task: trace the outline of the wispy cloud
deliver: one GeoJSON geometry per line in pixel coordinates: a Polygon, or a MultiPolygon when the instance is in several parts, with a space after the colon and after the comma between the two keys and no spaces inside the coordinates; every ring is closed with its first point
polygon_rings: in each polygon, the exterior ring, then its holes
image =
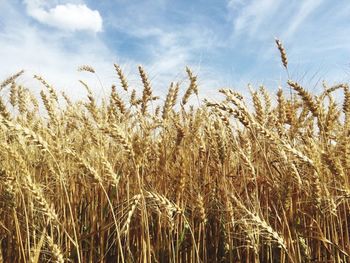
{"type": "Polygon", "coordinates": [[[102,31],[102,18],[100,14],[97,10],[92,10],[84,4],[73,4],[69,3],[65,4],[60,4],[46,10],[43,6],[43,2],[36,0],[26,0],[25,2],[27,5],[27,11],[29,15],[41,23],[64,30],[71,31],[81,31],[79,30],[95,32],[94,33],[102,31]]]}
{"type": "Polygon", "coordinates": [[[290,20],[291,22],[288,28],[284,34],[283,35],[285,39],[289,38],[293,35],[308,16],[317,9],[317,7],[324,1],[322,0],[304,0],[300,6],[299,6],[298,10],[293,16],[290,20]]]}
{"type": "Polygon", "coordinates": [[[289,59],[290,77],[298,79],[311,80],[315,74],[320,78],[325,78],[333,80],[343,80],[350,77],[344,69],[346,58],[339,54],[349,54],[349,48],[346,44],[349,40],[349,21],[350,9],[346,1],[342,0],[335,2],[320,0],[291,1],[275,0],[249,0],[245,1],[237,0],[229,0],[227,4],[228,21],[232,24],[229,45],[233,46],[235,50],[240,50],[240,52],[231,51],[234,55],[250,54],[244,57],[249,60],[249,67],[245,67],[246,63],[244,63],[242,75],[246,75],[247,79],[272,80],[279,82],[287,77],[280,65],[279,56],[274,43],[274,37],[280,38],[284,43],[289,59]]]}
{"type": "Polygon", "coordinates": [[[278,0],[254,0],[249,3],[241,1],[236,0],[232,0],[228,2],[228,7],[231,11],[231,18],[233,22],[235,36],[243,33],[252,37],[257,33],[261,25],[265,22],[273,17],[276,11],[278,11],[279,6],[282,2],[278,0]]]}

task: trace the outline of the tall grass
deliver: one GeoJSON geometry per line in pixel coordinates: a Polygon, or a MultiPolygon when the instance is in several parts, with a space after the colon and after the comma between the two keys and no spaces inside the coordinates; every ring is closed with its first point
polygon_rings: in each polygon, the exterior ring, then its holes
{"type": "MultiPolygon", "coordinates": [[[[189,79],[187,88],[173,82],[163,103],[154,95],[151,83],[144,68],[138,67],[144,90],[139,94],[129,86],[121,67],[115,64],[116,74],[121,83],[111,87],[110,94],[99,104],[88,84],[82,82],[87,91],[87,100],[73,102],[39,76],[34,76],[43,86],[40,103],[30,90],[18,84],[23,70],[1,83],[0,118],[0,262],[281,262],[350,262],[350,93],[348,84],[344,83],[334,86],[323,85],[325,89],[316,96],[291,79],[272,96],[263,86],[257,89],[250,87],[251,102],[236,91],[229,89],[220,89],[224,99],[220,102],[204,100],[199,107],[192,107],[190,98],[198,94],[197,76],[188,67],[186,71],[189,79]],[[343,93],[344,101],[335,101],[333,92],[343,93]],[[287,89],[292,94],[287,98],[283,93],[287,89]],[[43,106],[48,114],[38,113],[43,106]]],[[[286,53],[280,41],[276,41],[284,67],[288,70],[286,53]]],[[[83,66],[78,69],[96,74],[91,66],[83,66]]]]}

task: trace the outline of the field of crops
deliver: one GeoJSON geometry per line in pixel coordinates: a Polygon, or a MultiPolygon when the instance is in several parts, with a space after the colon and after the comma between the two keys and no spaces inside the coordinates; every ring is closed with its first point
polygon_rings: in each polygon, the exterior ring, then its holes
{"type": "MultiPolygon", "coordinates": [[[[348,84],[322,85],[318,94],[312,94],[298,82],[290,80],[281,87],[249,87],[250,98],[243,97],[237,90],[221,88],[222,100],[200,99],[196,73],[187,68],[188,81],[184,84],[171,83],[166,98],[158,98],[144,69],[139,66],[141,89],[132,89],[118,64],[114,65],[118,82],[110,88],[108,96],[98,100],[87,83],[81,81],[87,92],[86,99],[73,101],[39,76],[34,76],[42,87],[41,98],[34,96],[31,90],[21,85],[22,71],[1,82],[0,117],[0,262],[281,262],[350,262],[350,92],[348,84]]],[[[284,67],[288,70],[288,61],[281,43],[277,41],[284,67]]],[[[92,66],[82,66],[79,70],[96,74],[92,66]]]]}

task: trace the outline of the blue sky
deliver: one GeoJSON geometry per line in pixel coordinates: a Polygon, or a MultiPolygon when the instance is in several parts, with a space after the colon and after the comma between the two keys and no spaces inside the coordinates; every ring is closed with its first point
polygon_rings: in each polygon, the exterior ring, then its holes
{"type": "Polygon", "coordinates": [[[281,65],[278,51],[275,46],[274,37],[281,38],[288,53],[291,78],[304,83],[311,91],[319,80],[325,80],[330,83],[350,80],[350,3],[345,0],[332,1],[328,0],[247,0],[195,0],[191,1],[149,0],[140,1],[126,0],[0,0],[0,78],[3,79],[22,68],[26,70],[26,74],[21,80],[24,84],[37,85],[31,79],[32,74],[40,74],[57,87],[74,96],[84,93],[78,83],[78,79],[87,79],[96,92],[100,92],[101,86],[94,76],[76,71],[80,65],[89,64],[95,68],[105,89],[118,80],[113,69],[113,63],[120,64],[128,76],[131,84],[136,86],[140,84],[136,71],[139,64],[143,65],[149,74],[156,92],[160,95],[166,94],[168,84],[172,81],[185,81],[185,66],[189,65],[199,77],[200,86],[204,96],[212,96],[220,87],[232,87],[239,90],[244,90],[249,82],[255,85],[265,84],[272,91],[276,90],[278,85],[284,85],[287,76],[281,65]]]}

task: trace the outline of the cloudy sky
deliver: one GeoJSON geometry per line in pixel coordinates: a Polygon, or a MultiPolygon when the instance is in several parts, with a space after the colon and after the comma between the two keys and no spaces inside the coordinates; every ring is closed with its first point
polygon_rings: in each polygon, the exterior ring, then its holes
{"type": "Polygon", "coordinates": [[[4,79],[9,75],[23,69],[27,70],[22,82],[31,84],[31,75],[40,74],[60,89],[66,90],[70,95],[77,96],[83,92],[78,83],[78,79],[88,79],[97,93],[102,86],[96,77],[83,72],[76,72],[79,65],[88,64],[95,68],[104,88],[108,89],[109,85],[118,82],[113,67],[113,63],[119,63],[128,75],[132,85],[139,85],[140,82],[135,73],[139,63],[145,67],[158,94],[165,94],[170,81],[185,79],[185,66],[189,65],[199,77],[202,94],[211,95],[218,88],[225,86],[243,90],[248,82],[254,85],[264,84],[273,92],[279,84],[284,85],[287,76],[280,63],[278,51],[275,46],[274,37],[281,38],[288,53],[290,77],[303,83],[313,90],[317,81],[325,79],[330,82],[350,81],[350,5],[348,0],[245,0],[105,0],[0,0],[0,79],[4,79]]]}

